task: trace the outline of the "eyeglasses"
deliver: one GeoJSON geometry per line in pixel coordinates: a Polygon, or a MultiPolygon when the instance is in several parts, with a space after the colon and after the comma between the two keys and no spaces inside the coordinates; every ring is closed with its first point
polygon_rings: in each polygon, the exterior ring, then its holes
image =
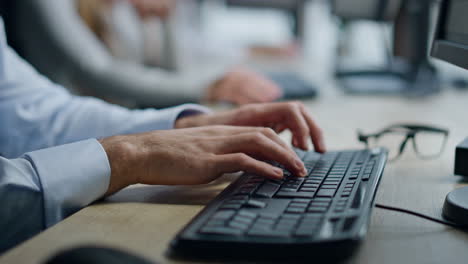
{"type": "Polygon", "coordinates": [[[389,160],[393,161],[399,158],[404,151],[409,141],[412,141],[414,151],[421,159],[432,159],[438,157],[443,152],[448,138],[449,132],[447,129],[424,125],[399,124],[388,127],[377,133],[371,134],[364,134],[358,130],[358,140],[366,144],[366,146],[371,148],[378,147],[386,147],[389,151],[389,160]]]}

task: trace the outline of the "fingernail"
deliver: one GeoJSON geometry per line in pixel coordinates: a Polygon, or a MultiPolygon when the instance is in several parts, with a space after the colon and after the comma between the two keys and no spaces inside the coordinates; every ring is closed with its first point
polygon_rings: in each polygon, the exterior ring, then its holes
{"type": "Polygon", "coordinates": [[[282,170],[278,168],[274,168],[274,172],[278,178],[279,177],[282,178],[283,176],[283,171],[282,170]]]}
{"type": "Polygon", "coordinates": [[[319,143],[321,151],[325,152],[326,150],[326,148],[324,142],[320,142],[320,145],[319,143]]]}
{"type": "Polygon", "coordinates": [[[306,168],[304,168],[300,174],[299,172],[299,176],[302,177],[306,177],[308,173],[306,168]]]}
{"type": "Polygon", "coordinates": [[[304,165],[302,161],[298,159],[295,160],[295,165],[297,169],[302,171],[303,170],[305,169],[304,165]]]}
{"type": "Polygon", "coordinates": [[[303,149],[307,151],[308,149],[308,143],[306,139],[305,140],[304,138],[303,142],[302,146],[303,144],[303,149]]]}

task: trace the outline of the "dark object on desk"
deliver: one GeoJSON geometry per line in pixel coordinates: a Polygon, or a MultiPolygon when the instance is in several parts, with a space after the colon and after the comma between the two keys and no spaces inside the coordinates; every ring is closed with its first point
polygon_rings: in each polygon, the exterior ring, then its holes
{"type": "Polygon", "coordinates": [[[464,90],[468,89],[468,80],[460,77],[458,78],[454,79],[452,83],[455,88],[460,90],[464,90]]]}
{"type": "Polygon", "coordinates": [[[468,187],[463,187],[454,190],[447,195],[444,204],[442,213],[444,218],[457,224],[465,226],[468,226],[468,187]]]}
{"type": "Polygon", "coordinates": [[[130,253],[115,249],[102,247],[80,247],[63,251],[54,256],[45,262],[45,264],[156,264],[137,256],[133,255],[130,253]]]}
{"type": "Polygon", "coordinates": [[[435,57],[463,68],[468,69],[468,32],[466,26],[468,23],[468,15],[467,17],[468,7],[465,0],[449,0],[451,1],[444,0],[441,4],[437,29],[434,40],[431,55],[435,57]]]}
{"type": "Polygon", "coordinates": [[[362,14],[355,17],[346,14],[347,9],[339,8],[340,5],[352,5],[352,1],[336,1],[335,13],[343,18],[345,24],[354,19],[371,19],[377,22],[394,21],[394,32],[393,49],[387,48],[387,62],[383,69],[373,69],[357,71],[337,69],[336,75],[340,80],[345,91],[352,94],[400,94],[412,97],[420,97],[430,95],[440,91],[440,81],[436,69],[428,59],[428,38],[430,34],[431,16],[433,0],[379,1],[366,1],[370,4],[374,2],[376,9],[371,9],[375,14],[362,14]]]}
{"type": "Polygon", "coordinates": [[[310,83],[306,81],[296,74],[292,73],[271,73],[266,75],[283,90],[283,97],[280,99],[298,99],[313,98],[318,95],[318,91],[316,87],[310,83]]]}
{"type": "Polygon", "coordinates": [[[294,177],[285,170],[285,178],[281,180],[268,180],[252,174],[244,174],[221,193],[181,231],[171,243],[173,256],[216,258],[289,259],[313,259],[317,261],[324,259],[328,262],[349,257],[363,239],[367,231],[376,192],[386,163],[387,153],[382,147],[370,150],[331,152],[321,154],[310,152],[297,151],[309,171],[309,176],[302,178],[294,177]]]}
{"type": "Polygon", "coordinates": [[[465,138],[461,143],[457,145],[455,153],[455,163],[454,174],[457,175],[464,176],[468,176],[468,138],[465,138]]]}
{"type": "MultiPolygon", "coordinates": [[[[432,49],[432,56],[464,68],[468,70],[468,33],[466,26],[468,19],[466,15],[468,11],[468,7],[465,0],[443,0],[440,6],[440,10],[437,29],[432,49]]],[[[468,221],[468,187],[463,187],[450,192],[445,199],[443,210],[443,216],[448,219],[459,224],[467,225],[468,221]]],[[[468,138],[457,146],[455,162],[455,174],[468,176],[468,170],[466,164],[468,156],[468,138]]]]}

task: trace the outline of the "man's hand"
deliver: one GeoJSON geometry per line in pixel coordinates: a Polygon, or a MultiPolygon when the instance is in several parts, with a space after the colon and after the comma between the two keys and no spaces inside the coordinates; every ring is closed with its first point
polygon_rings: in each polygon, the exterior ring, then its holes
{"type": "Polygon", "coordinates": [[[302,162],[297,156],[278,136],[272,129],[256,127],[212,126],[205,127],[157,131],[135,135],[116,136],[104,139],[100,141],[106,151],[110,162],[112,174],[107,196],[129,185],[137,183],[165,185],[208,183],[225,173],[244,171],[254,173],[272,179],[279,179],[283,177],[283,171],[262,160],[273,160],[282,164],[292,173],[298,176],[305,176],[307,172],[302,162]]]}
{"type": "Polygon", "coordinates": [[[230,111],[208,115],[204,115],[192,116],[180,119],[176,123],[176,128],[199,127],[197,126],[216,125],[246,126],[269,127],[273,129],[278,133],[282,132],[283,130],[288,129],[292,132],[293,136],[292,142],[293,146],[306,150],[308,149],[308,139],[311,138],[316,151],[321,152],[326,152],[322,131],[307,111],[302,103],[298,102],[286,102],[284,103],[254,104],[241,107],[230,111]]]}
{"type": "Polygon", "coordinates": [[[227,73],[224,77],[211,85],[207,90],[205,97],[206,100],[210,102],[218,102],[222,101],[234,103],[240,105],[252,103],[256,103],[271,102],[276,100],[282,96],[282,92],[280,88],[271,81],[254,72],[242,69],[238,69],[227,73]]]}

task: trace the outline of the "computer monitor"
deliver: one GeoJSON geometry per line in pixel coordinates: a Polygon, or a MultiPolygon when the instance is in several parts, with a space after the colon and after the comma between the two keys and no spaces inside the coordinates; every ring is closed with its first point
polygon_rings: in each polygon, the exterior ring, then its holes
{"type": "Polygon", "coordinates": [[[332,6],[334,13],[346,22],[363,19],[378,21],[391,22],[394,26],[393,50],[388,52],[387,64],[379,68],[374,68],[360,70],[342,69],[338,63],[336,74],[343,89],[347,92],[353,94],[371,94],[390,95],[399,94],[411,97],[420,97],[430,95],[440,91],[439,79],[436,69],[428,59],[430,43],[429,39],[431,24],[431,18],[433,3],[439,0],[332,0],[332,6]]]}
{"type": "Polygon", "coordinates": [[[438,22],[438,26],[432,48],[432,56],[464,68],[468,70],[468,0],[442,0],[438,22]]]}
{"type": "Polygon", "coordinates": [[[369,19],[373,20],[382,21],[393,21],[396,17],[401,5],[402,0],[332,0],[332,12],[341,18],[351,20],[369,19]]]}

